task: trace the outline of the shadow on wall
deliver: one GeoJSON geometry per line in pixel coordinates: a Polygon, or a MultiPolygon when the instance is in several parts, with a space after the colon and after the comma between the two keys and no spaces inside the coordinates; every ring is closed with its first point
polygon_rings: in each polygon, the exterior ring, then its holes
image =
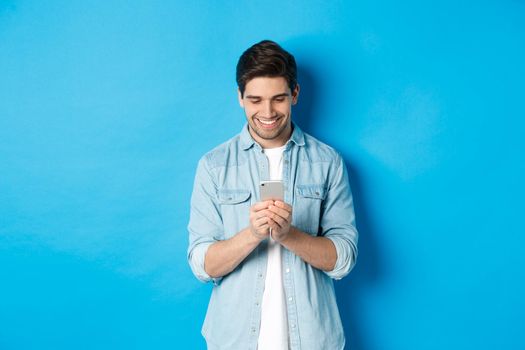
{"type": "Polygon", "coordinates": [[[297,69],[298,71],[298,82],[300,86],[300,90],[298,102],[294,108],[292,116],[295,123],[297,123],[302,130],[314,136],[311,132],[312,126],[311,122],[314,118],[313,114],[315,110],[315,97],[318,96],[314,77],[312,74],[312,69],[304,66],[298,65],[297,69]]]}
{"type": "MultiPolygon", "coordinates": [[[[367,312],[363,302],[369,289],[379,282],[381,278],[381,261],[375,239],[373,220],[367,214],[366,195],[362,180],[359,175],[359,170],[353,166],[344,149],[337,149],[343,156],[349,173],[349,177],[353,195],[357,226],[359,233],[359,254],[355,268],[347,277],[335,283],[335,287],[339,309],[346,337],[346,348],[354,350],[368,350],[370,347],[363,335],[360,325],[367,312]]],[[[299,102],[295,107],[293,114],[294,120],[304,131],[315,137],[316,133],[312,128],[311,121],[315,118],[317,89],[318,85],[315,78],[314,70],[304,66],[298,66],[298,73],[301,88],[299,102]]]]}

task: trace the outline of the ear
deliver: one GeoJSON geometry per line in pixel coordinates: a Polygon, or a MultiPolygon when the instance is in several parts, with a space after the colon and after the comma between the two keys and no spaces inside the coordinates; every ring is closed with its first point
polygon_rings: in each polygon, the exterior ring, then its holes
{"type": "Polygon", "coordinates": [[[300,88],[299,84],[297,84],[292,93],[292,105],[293,105],[297,104],[300,90],[300,88]]]}
{"type": "Polygon", "coordinates": [[[238,100],[241,107],[242,108],[244,108],[244,103],[241,92],[240,93],[240,89],[237,89],[238,95],[238,100]]]}

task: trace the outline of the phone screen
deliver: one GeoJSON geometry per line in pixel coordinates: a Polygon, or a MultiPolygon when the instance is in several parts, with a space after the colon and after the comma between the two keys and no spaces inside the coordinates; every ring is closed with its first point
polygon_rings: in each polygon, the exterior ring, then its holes
{"type": "Polygon", "coordinates": [[[282,181],[262,181],[260,184],[260,195],[261,201],[270,200],[277,200],[284,201],[284,186],[282,181]]]}

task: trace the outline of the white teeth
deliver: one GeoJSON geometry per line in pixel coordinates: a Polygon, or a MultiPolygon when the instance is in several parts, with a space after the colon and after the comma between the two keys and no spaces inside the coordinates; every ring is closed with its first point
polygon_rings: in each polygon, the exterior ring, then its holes
{"type": "Polygon", "coordinates": [[[266,125],[270,125],[275,123],[276,121],[277,120],[268,121],[264,121],[260,119],[259,120],[260,122],[266,125]]]}

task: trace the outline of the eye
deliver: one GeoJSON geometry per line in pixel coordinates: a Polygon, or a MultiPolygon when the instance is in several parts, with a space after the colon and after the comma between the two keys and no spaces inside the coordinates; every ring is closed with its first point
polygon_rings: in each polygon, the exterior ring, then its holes
{"type": "Polygon", "coordinates": [[[285,98],[283,97],[279,97],[275,99],[276,102],[281,103],[285,101],[285,98]]]}

